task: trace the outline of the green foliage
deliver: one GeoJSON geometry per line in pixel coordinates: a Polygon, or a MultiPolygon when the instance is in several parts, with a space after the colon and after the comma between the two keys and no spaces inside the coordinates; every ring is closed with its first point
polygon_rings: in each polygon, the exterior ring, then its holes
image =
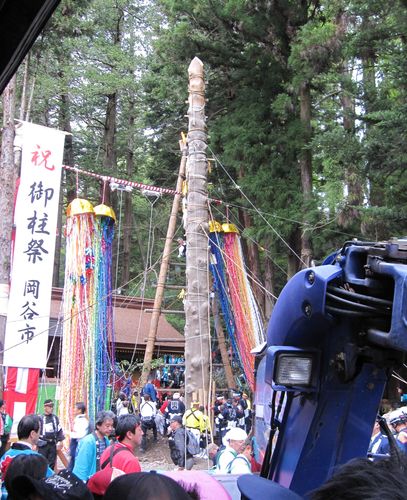
{"type": "MultiPolygon", "coordinates": [[[[34,89],[30,118],[37,123],[57,127],[71,125],[73,134],[73,155],[76,166],[103,174],[113,174],[103,168],[104,136],[110,125],[106,121],[106,108],[109,96],[117,96],[114,176],[174,188],[180,159],[178,143],[181,131],[186,131],[187,67],[194,56],[200,57],[205,67],[209,140],[208,156],[212,158],[211,195],[231,206],[230,217],[242,224],[242,209],[250,210],[251,225],[242,233],[266,250],[259,255],[262,278],[270,255],[274,261],[276,291],[284,285],[289,248],[300,254],[302,232],[310,234],[314,257],[318,260],[351,237],[372,239],[404,234],[407,198],[405,177],[407,117],[407,69],[406,44],[407,8],[398,0],[386,2],[359,0],[256,2],[252,0],[162,0],[142,2],[131,0],[62,0],[60,8],[30,54],[28,90],[34,89]],[[312,152],[312,199],[304,198],[300,165],[304,151],[312,152]],[[299,91],[306,84],[311,90],[311,118],[309,130],[302,115],[299,91]],[[134,170],[129,169],[129,155],[134,158],[134,170]]],[[[171,199],[157,201],[151,225],[151,202],[135,193],[132,202],[134,229],[131,235],[131,283],[127,284],[126,293],[154,296],[157,268],[144,274],[150,263],[158,262],[163,245],[171,199]],[[153,242],[151,255],[147,255],[147,241],[153,242]]],[[[95,202],[100,201],[100,184],[94,180],[80,178],[80,192],[95,202]]],[[[167,319],[181,332],[184,320],[177,316],[167,319]]],[[[216,210],[219,219],[225,216],[224,205],[216,210]]],[[[113,198],[117,211],[121,198],[113,198]]]]}

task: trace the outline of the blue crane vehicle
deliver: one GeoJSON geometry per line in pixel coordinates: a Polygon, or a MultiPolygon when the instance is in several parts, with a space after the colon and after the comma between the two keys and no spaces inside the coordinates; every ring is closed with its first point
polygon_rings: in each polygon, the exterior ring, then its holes
{"type": "Polygon", "coordinates": [[[337,467],[353,458],[366,456],[371,434],[386,384],[391,374],[405,363],[407,347],[407,240],[395,239],[387,242],[373,243],[354,241],[347,242],[340,251],[332,255],[320,266],[302,270],[289,281],[278,298],[268,327],[267,344],[258,356],[256,384],[256,427],[255,438],[258,461],[263,463],[260,475],[302,496],[325,482],[337,467]]]}

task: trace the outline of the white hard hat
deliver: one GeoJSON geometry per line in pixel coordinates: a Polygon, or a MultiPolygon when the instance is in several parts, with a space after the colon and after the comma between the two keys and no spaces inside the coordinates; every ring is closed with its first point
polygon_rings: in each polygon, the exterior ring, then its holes
{"type": "Polygon", "coordinates": [[[398,424],[407,422],[407,408],[405,407],[401,407],[391,412],[388,416],[388,420],[391,425],[398,425],[398,424]]]}
{"type": "Polygon", "coordinates": [[[242,429],[238,427],[234,427],[227,432],[224,439],[227,442],[231,440],[238,441],[243,441],[247,439],[247,433],[242,429]]]}

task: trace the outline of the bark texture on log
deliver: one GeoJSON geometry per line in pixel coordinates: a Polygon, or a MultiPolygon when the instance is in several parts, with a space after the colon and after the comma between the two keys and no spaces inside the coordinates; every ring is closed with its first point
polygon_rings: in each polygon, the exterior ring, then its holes
{"type": "MultiPolygon", "coordinates": [[[[16,76],[14,76],[10,81],[3,93],[3,127],[1,140],[0,161],[0,211],[2,215],[0,218],[0,364],[3,364],[3,354],[8,302],[11,264],[11,243],[13,219],[13,210],[15,186],[16,172],[14,150],[15,124],[14,126],[15,110],[16,76]]],[[[3,391],[3,382],[2,373],[0,373],[0,391],[3,391]]]]}
{"type": "Polygon", "coordinates": [[[203,63],[195,56],[188,69],[189,76],[188,141],[187,180],[188,186],[186,228],[186,239],[187,243],[186,262],[187,293],[185,303],[186,320],[185,331],[186,342],[185,347],[186,370],[185,377],[185,393],[188,404],[196,394],[201,394],[204,399],[201,403],[206,405],[209,388],[209,358],[210,352],[209,319],[208,248],[209,216],[207,202],[207,158],[206,154],[207,142],[205,108],[205,89],[203,63]]]}

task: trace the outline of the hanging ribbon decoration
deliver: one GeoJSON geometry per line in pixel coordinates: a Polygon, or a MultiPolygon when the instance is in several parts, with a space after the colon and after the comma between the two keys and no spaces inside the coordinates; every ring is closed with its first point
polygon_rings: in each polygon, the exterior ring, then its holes
{"type": "Polygon", "coordinates": [[[84,402],[89,408],[89,385],[90,371],[94,358],[94,347],[89,341],[89,335],[93,329],[94,315],[93,311],[94,291],[94,276],[95,260],[94,253],[95,219],[93,205],[85,199],[76,198],[68,207],[67,211],[66,232],[66,247],[65,280],[63,299],[64,322],[61,359],[60,400],[60,416],[63,427],[69,430],[74,417],[73,413],[75,402],[84,402]]]}
{"type": "Polygon", "coordinates": [[[94,306],[95,328],[92,340],[94,344],[95,358],[94,368],[91,372],[89,399],[94,406],[93,410],[95,414],[107,406],[108,392],[108,387],[112,382],[111,377],[114,371],[115,361],[115,344],[113,320],[112,281],[112,247],[114,236],[114,228],[116,217],[113,209],[102,203],[95,207],[96,220],[95,225],[95,241],[94,306]]]}
{"type": "Polygon", "coordinates": [[[214,277],[215,288],[218,294],[233,351],[237,354],[237,358],[242,367],[247,382],[251,389],[254,390],[254,357],[251,353],[252,349],[264,341],[265,337],[261,316],[248,279],[240,239],[237,228],[232,224],[226,223],[221,226],[215,222],[211,222],[210,246],[213,258],[216,263],[211,265],[211,270],[214,277]],[[223,231],[222,237],[219,231],[223,231]]]}
{"type": "Polygon", "coordinates": [[[221,234],[222,228],[218,222],[214,221],[210,221],[210,234],[209,238],[210,250],[210,262],[209,266],[213,279],[213,288],[218,297],[227,331],[235,358],[243,372],[243,364],[241,358],[236,336],[236,327],[233,313],[232,312],[230,299],[228,293],[228,289],[224,259],[222,254],[223,250],[223,235],[221,234]]]}

